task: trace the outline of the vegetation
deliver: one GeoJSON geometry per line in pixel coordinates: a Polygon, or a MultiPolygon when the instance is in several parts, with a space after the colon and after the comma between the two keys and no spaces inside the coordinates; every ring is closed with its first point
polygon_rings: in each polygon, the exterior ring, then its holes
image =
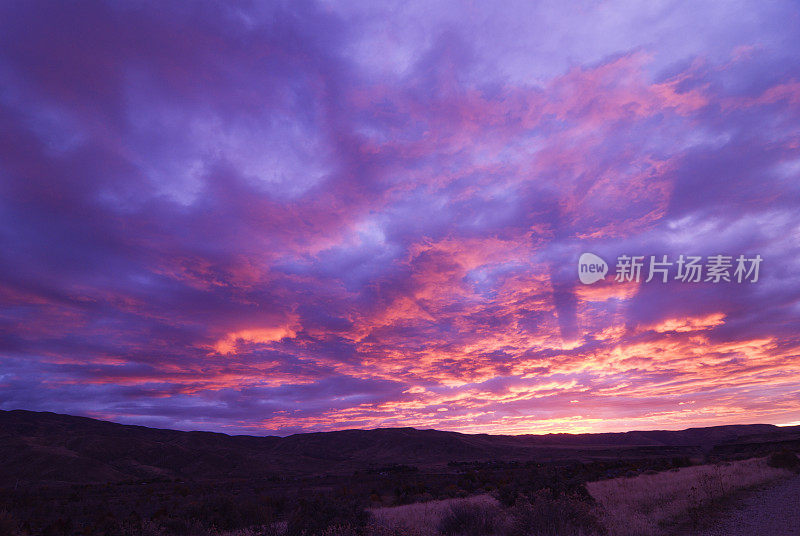
{"type": "Polygon", "coordinates": [[[264,477],[197,480],[161,479],[97,484],[77,483],[13,484],[0,488],[0,536],[510,536],[658,536],[676,527],[680,519],[700,520],[719,508],[724,500],[739,491],[791,474],[800,464],[794,451],[783,449],[763,458],[742,460],[730,459],[697,465],[685,454],[587,461],[554,460],[549,462],[495,461],[454,462],[432,469],[403,464],[390,464],[346,474],[299,477],[264,477]]]}
{"type": "Polygon", "coordinates": [[[620,478],[591,482],[586,486],[599,505],[603,524],[613,536],[656,536],[668,532],[677,525],[687,521],[695,526],[716,510],[735,493],[785,477],[790,474],[787,470],[769,466],[764,458],[689,467],[652,474],[644,474],[630,478],[620,478]]]}
{"type": "Polygon", "coordinates": [[[510,525],[505,536],[567,536],[600,535],[607,533],[598,519],[596,506],[585,496],[574,495],[568,496],[563,495],[559,496],[545,490],[541,490],[528,501],[518,501],[510,511],[510,525]]]}
{"type": "Polygon", "coordinates": [[[481,502],[467,503],[460,501],[452,504],[449,510],[444,514],[439,522],[439,532],[445,536],[479,536],[496,533],[501,522],[501,509],[495,502],[481,502]]]}
{"type": "Polygon", "coordinates": [[[797,472],[800,471],[800,458],[792,451],[785,449],[773,453],[767,458],[767,463],[770,467],[789,470],[797,472]]]}

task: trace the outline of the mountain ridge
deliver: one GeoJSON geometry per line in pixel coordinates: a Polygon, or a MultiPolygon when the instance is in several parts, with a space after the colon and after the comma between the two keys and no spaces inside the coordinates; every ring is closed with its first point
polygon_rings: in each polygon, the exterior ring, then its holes
{"type": "Polygon", "coordinates": [[[766,441],[800,437],[800,427],[783,428],[767,424],[728,425],[672,431],[660,430],[581,434],[506,435],[472,434],[431,429],[399,428],[355,429],[294,434],[285,437],[271,436],[231,435],[219,432],[183,431],[115,423],[86,417],[22,410],[0,410],[0,478],[10,481],[91,482],[115,482],[145,479],[289,478],[314,474],[345,473],[385,466],[402,465],[432,468],[454,462],[469,462],[613,458],[619,456],[685,455],[754,438],[766,441]]]}

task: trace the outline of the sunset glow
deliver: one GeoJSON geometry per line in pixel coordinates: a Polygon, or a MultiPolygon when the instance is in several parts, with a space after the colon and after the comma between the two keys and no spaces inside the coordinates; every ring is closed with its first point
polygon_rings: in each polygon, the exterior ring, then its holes
{"type": "Polygon", "coordinates": [[[599,432],[761,422],[800,423],[800,11],[797,3],[633,2],[579,2],[568,10],[559,2],[298,2],[175,4],[8,2],[0,10],[0,408],[51,411],[161,427],[265,435],[350,428],[413,427],[483,433],[599,432]],[[757,282],[616,282],[613,263],[620,256],[762,256],[757,282]],[[577,278],[577,258],[589,251],[607,260],[611,270],[604,280],[585,286],[577,278]]]}

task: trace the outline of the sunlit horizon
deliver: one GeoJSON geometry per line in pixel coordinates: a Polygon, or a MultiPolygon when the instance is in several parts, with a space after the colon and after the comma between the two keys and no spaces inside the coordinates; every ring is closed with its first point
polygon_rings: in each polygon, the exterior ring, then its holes
{"type": "Polygon", "coordinates": [[[800,12],[794,2],[692,3],[580,2],[569,9],[558,3],[324,2],[172,5],[12,3],[0,8],[0,409],[50,411],[155,427],[269,435],[358,428],[409,427],[492,434],[619,432],[754,423],[800,423],[800,12]],[[591,278],[607,263],[605,279],[581,283],[578,258],[592,258],[591,278]],[[645,265],[637,278],[623,266],[641,257],[645,265]],[[692,257],[703,274],[687,271],[692,257]]]}

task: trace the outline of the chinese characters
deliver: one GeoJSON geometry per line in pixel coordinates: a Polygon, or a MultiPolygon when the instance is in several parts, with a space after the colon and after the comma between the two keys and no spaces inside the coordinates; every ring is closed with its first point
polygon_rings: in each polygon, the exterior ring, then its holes
{"type": "Polygon", "coordinates": [[[745,282],[756,283],[759,278],[759,268],[763,259],[759,254],[749,258],[744,255],[736,257],[718,254],[706,257],[686,255],[681,255],[673,261],[669,259],[667,255],[657,256],[650,256],[646,264],[644,256],[634,256],[622,255],[617,258],[615,282],[640,282],[643,278],[646,283],[656,280],[663,283],[673,280],[690,283],[711,282],[709,283],[730,282],[741,283],[745,282]]]}

